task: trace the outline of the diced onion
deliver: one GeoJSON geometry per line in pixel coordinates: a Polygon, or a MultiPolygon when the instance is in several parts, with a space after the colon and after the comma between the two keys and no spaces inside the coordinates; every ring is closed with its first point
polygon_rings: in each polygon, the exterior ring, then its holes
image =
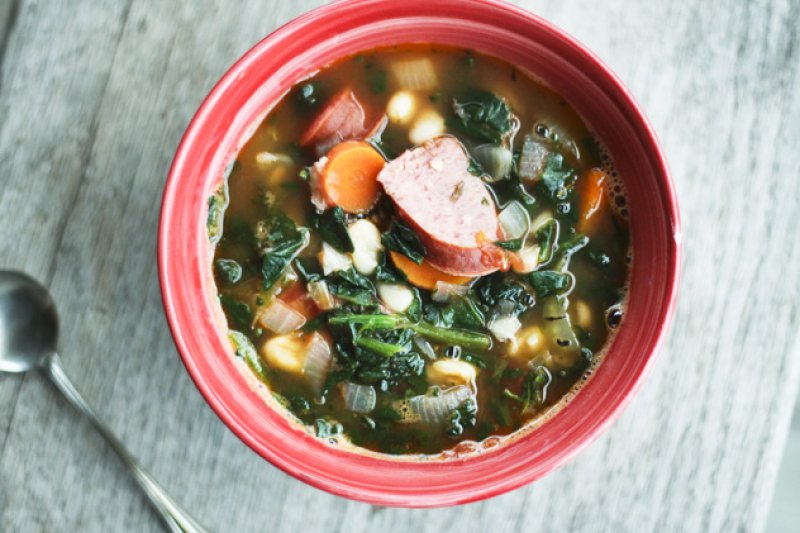
{"type": "Polygon", "coordinates": [[[564,368],[573,366],[580,356],[580,346],[566,310],[566,299],[553,296],[543,299],[543,316],[545,320],[544,332],[549,343],[553,361],[558,365],[564,368]]]}
{"type": "Polygon", "coordinates": [[[538,265],[540,249],[540,245],[527,245],[518,251],[511,254],[510,261],[512,268],[516,273],[525,274],[534,271],[538,265]]]}
{"type": "Polygon", "coordinates": [[[390,67],[391,71],[398,86],[403,89],[412,90],[431,90],[437,88],[439,84],[434,66],[430,59],[426,58],[399,60],[392,63],[390,67]]]}
{"type": "Polygon", "coordinates": [[[519,163],[519,175],[522,180],[533,181],[538,179],[544,168],[547,157],[549,154],[549,150],[545,144],[534,139],[531,134],[525,135],[519,163]]]}
{"type": "Polygon", "coordinates": [[[308,283],[307,288],[309,296],[315,303],[320,310],[329,310],[335,308],[335,300],[330,291],[327,284],[324,280],[317,281],[308,283]]]}
{"type": "Polygon", "coordinates": [[[310,199],[311,203],[320,213],[330,207],[322,190],[322,174],[328,161],[327,156],[324,156],[313,165],[310,170],[309,182],[311,194],[310,199]]]}
{"type": "Polygon", "coordinates": [[[330,370],[333,358],[331,349],[324,337],[317,332],[314,332],[306,348],[305,358],[303,368],[303,373],[311,387],[316,393],[320,393],[330,370]]]}
{"type": "Polygon", "coordinates": [[[435,424],[440,424],[448,420],[452,412],[468,399],[473,397],[473,393],[469,387],[465,386],[458,386],[441,392],[438,396],[428,395],[424,395],[413,397],[408,400],[408,410],[411,417],[424,423],[435,424]]]}
{"type": "Polygon", "coordinates": [[[511,170],[513,163],[513,155],[509,149],[493,144],[485,144],[476,147],[474,151],[476,159],[486,173],[491,177],[491,181],[493,182],[505,179],[511,170]]]}
{"type": "Polygon", "coordinates": [[[414,344],[421,354],[427,357],[432,360],[436,360],[437,356],[435,352],[431,343],[421,336],[416,336],[412,339],[414,344]]]}
{"type": "Polygon", "coordinates": [[[288,333],[297,329],[304,325],[306,320],[304,316],[299,312],[291,307],[280,299],[276,298],[271,304],[261,311],[258,321],[261,326],[274,332],[280,334],[288,333]]]}
{"type": "Polygon", "coordinates": [[[340,383],[340,390],[345,403],[345,408],[352,412],[364,414],[371,412],[374,408],[376,404],[376,394],[375,389],[371,386],[352,383],[347,381],[340,383]]]}
{"type": "Polygon", "coordinates": [[[442,303],[449,301],[454,296],[465,295],[469,292],[469,287],[465,285],[457,285],[437,280],[435,288],[432,294],[432,299],[437,302],[442,303]]]}
{"type": "Polygon", "coordinates": [[[530,218],[526,209],[518,201],[513,201],[504,207],[498,216],[498,220],[504,234],[504,238],[507,240],[522,238],[528,233],[530,226],[530,218]]]}

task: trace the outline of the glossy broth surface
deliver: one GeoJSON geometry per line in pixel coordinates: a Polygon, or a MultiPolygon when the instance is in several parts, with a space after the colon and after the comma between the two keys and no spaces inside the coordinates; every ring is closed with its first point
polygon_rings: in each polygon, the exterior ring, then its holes
{"type": "MultiPolygon", "coordinates": [[[[209,232],[216,243],[214,270],[221,303],[231,329],[234,348],[285,407],[319,438],[347,440],[358,446],[390,454],[436,454],[460,443],[507,435],[547,412],[578,384],[597,360],[622,317],[630,256],[624,192],[603,147],[564,99],[510,64],[467,50],[431,45],[410,45],[378,49],[339,60],[296,86],[278,102],[241,151],[227,179],[227,188],[210,199],[209,232]],[[354,286],[347,274],[322,274],[320,212],[311,202],[310,168],[320,159],[313,146],[300,145],[303,134],[337,94],[350,88],[372,123],[387,112],[390,120],[381,133],[366,140],[388,161],[413,148],[426,131],[458,137],[472,158],[473,173],[482,175],[500,212],[514,201],[527,213],[529,227],[520,242],[502,241],[499,246],[509,256],[534,246],[538,263],[533,272],[501,271],[474,279],[449,299],[405,280],[404,273],[382,247],[377,274],[356,275],[354,286]],[[498,146],[511,152],[511,169],[499,179],[490,178],[492,159],[479,157],[479,146],[494,144],[458,125],[453,105],[472,94],[490,94],[505,103],[516,118],[498,146]],[[308,238],[290,256],[278,280],[266,288],[265,258],[281,246],[274,234],[289,219],[284,234],[308,227],[308,238]],[[265,326],[265,313],[278,299],[304,318],[302,326],[279,334],[265,326]],[[310,383],[306,351],[315,342],[325,342],[332,354],[322,382],[310,383]],[[531,180],[520,177],[526,136],[547,151],[543,170],[531,180]],[[390,312],[376,287],[389,283],[414,294],[414,304],[404,312],[390,312]],[[431,421],[419,398],[440,398],[458,389],[458,406],[449,405],[440,420],[431,421]],[[352,317],[383,314],[403,320],[401,326],[374,330],[352,317]],[[591,178],[603,182],[598,207],[585,224],[588,189],[582,182],[591,178]],[[447,335],[465,331],[490,341],[490,346],[477,348],[448,341],[447,335]],[[341,292],[332,295],[333,309],[324,309],[311,289],[322,283],[341,292]],[[403,114],[405,107],[390,103],[401,92],[414,109],[403,114]],[[437,329],[432,335],[408,325],[420,322],[437,329]],[[385,351],[387,344],[403,348],[393,354],[385,351]],[[354,390],[370,397],[353,399],[354,390]],[[433,71],[435,84],[424,78],[433,71]],[[267,344],[279,337],[286,343],[267,344]]],[[[399,216],[391,199],[385,195],[366,213],[344,213],[344,227],[366,218],[385,236],[399,216]]]]}

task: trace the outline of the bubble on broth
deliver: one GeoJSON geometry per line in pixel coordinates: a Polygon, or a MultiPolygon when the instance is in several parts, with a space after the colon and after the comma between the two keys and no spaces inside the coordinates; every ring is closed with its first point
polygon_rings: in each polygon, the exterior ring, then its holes
{"type": "Polygon", "coordinates": [[[629,217],[626,187],[622,178],[608,149],[599,141],[597,141],[600,156],[601,168],[607,175],[609,180],[608,195],[609,204],[616,214],[625,219],[629,217]]]}

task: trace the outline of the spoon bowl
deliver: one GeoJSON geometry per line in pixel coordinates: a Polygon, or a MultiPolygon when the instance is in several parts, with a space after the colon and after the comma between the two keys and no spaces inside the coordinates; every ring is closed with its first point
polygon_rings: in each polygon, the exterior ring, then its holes
{"type": "Polygon", "coordinates": [[[0,371],[15,373],[24,372],[43,366],[48,355],[55,353],[58,334],[58,319],[55,306],[47,290],[36,280],[24,273],[13,271],[0,271],[0,371]]]}
{"type": "Polygon", "coordinates": [[[0,372],[21,373],[36,369],[40,369],[72,405],[86,416],[128,468],[169,531],[200,533],[205,531],[189,514],[180,507],[126,449],[122,443],[101,420],[68,378],[62,367],[60,358],[57,352],[58,318],[54,303],[47,289],[27,274],[16,271],[0,270],[0,372]]]}

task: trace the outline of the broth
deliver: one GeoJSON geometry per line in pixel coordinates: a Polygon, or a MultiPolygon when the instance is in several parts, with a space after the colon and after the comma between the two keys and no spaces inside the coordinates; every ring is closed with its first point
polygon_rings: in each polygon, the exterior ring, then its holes
{"type": "Polygon", "coordinates": [[[357,446],[388,454],[436,454],[463,442],[508,435],[552,408],[581,381],[621,320],[630,259],[625,197],[607,154],[574,110],[557,94],[505,62],[464,49],[418,44],[381,48],[339,60],[294,87],[272,109],[239,154],[227,179],[227,188],[210,199],[209,230],[215,244],[215,278],[235,349],[288,411],[319,437],[345,439],[357,446]],[[498,224],[497,237],[477,232],[474,245],[455,244],[457,228],[479,223],[498,224]],[[463,175],[450,196],[453,205],[433,205],[428,188],[463,175]],[[374,204],[358,209],[359,202],[369,201],[376,170],[380,184],[374,204]],[[482,180],[492,199],[478,201],[475,180],[482,180]],[[435,219],[453,211],[462,223],[438,224],[435,219]],[[419,164],[433,179],[426,181],[412,170],[419,164]],[[457,169],[460,151],[462,145],[469,165],[457,169]]]}

